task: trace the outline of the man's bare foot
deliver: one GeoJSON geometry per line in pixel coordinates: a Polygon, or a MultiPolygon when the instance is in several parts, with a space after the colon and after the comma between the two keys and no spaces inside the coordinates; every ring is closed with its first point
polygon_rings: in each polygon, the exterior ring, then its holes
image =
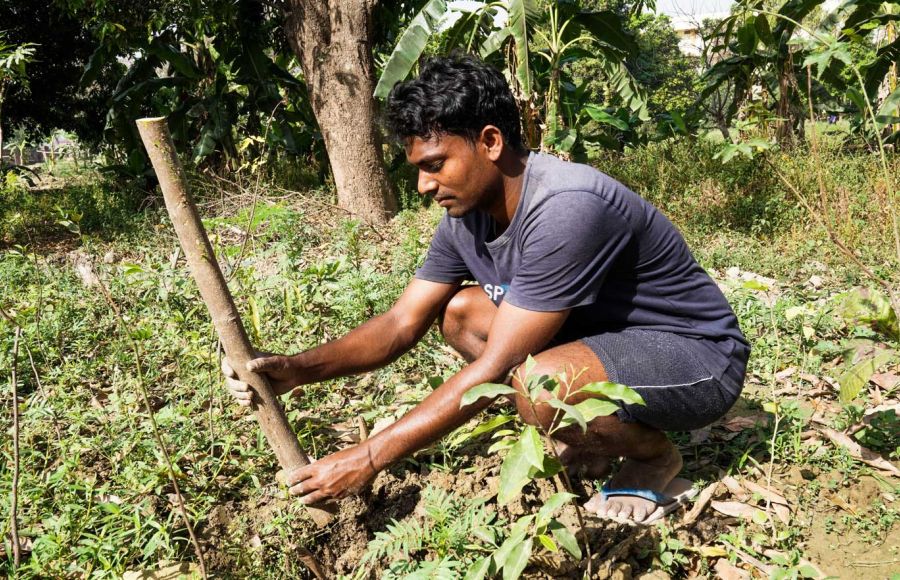
{"type": "MultiPolygon", "coordinates": [[[[609,483],[609,489],[648,489],[658,492],[663,492],[681,470],[683,464],[681,455],[670,441],[667,448],[657,457],[642,461],[626,458],[619,471],[609,483]]],[[[616,496],[603,499],[599,493],[584,505],[588,510],[597,513],[599,517],[629,519],[637,523],[644,521],[658,507],[654,502],[642,498],[626,496],[616,496]]]]}
{"type": "Polygon", "coordinates": [[[598,480],[607,478],[612,471],[611,458],[598,454],[592,450],[565,444],[559,441],[555,441],[557,452],[570,477],[580,477],[598,480]]]}

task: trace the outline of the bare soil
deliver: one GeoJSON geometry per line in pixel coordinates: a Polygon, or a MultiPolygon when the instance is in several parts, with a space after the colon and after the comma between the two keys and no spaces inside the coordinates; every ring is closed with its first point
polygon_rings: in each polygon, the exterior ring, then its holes
{"type": "MultiPolygon", "coordinates": [[[[488,506],[507,522],[537,510],[546,498],[558,491],[553,480],[541,480],[526,487],[522,496],[505,506],[497,506],[493,499],[498,489],[501,457],[486,454],[482,444],[464,449],[463,467],[453,473],[405,462],[379,475],[365,494],[342,501],[336,520],[326,529],[318,531],[310,521],[302,523],[297,535],[314,537],[312,544],[299,547],[297,561],[309,551],[330,576],[353,573],[375,533],[384,530],[391,521],[422,517],[420,506],[423,489],[430,485],[467,498],[490,497],[488,506]]],[[[804,536],[799,546],[804,559],[827,575],[837,577],[886,578],[899,569],[900,529],[894,525],[883,539],[875,540],[860,533],[842,533],[841,518],[867,513],[875,502],[891,500],[891,485],[865,475],[857,481],[844,481],[839,472],[822,472],[786,465],[774,465],[770,488],[785,498],[790,506],[790,528],[804,536]],[[817,482],[821,491],[811,496],[811,481],[817,482]]],[[[633,527],[588,517],[584,533],[590,538],[592,578],[626,580],[633,578],[658,579],[669,578],[655,558],[662,533],[655,527],[633,527]]],[[[751,530],[751,523],[718,512],[708,505],[695,522],[683,524],[684,511],[669,516],[670,535],[685,543],[686,570],[699,575],[717,575],[715,545],[720,545],[719,536],[744,528],[751,530]]],[[[701,444],[681,444],[689,476],[698,481],[716,481],[727,458],[714,452],[718,442],[729,440],[755,422],[765,421],[765,415],[739,403],[730,414],[707,431],[692,437],[705,439],[701,444]]],[[[258,505],[220,505],[210,514],[205,532],[208,539],[225,532],[237,510],[246,516],[250,510],[256,529],[262,529],[279,507],[283,507],[291,500],[270,497],[258,505]]],[[[578,563],[568,557],[543,551],[527,568],[525,578],[581,578],[586,570],[587,560],[578,563]]],[[[754,505],[754,500],[720,483],[711,501],[741,501],[754,505]]],[[[213,553],[210,558],[212,570],[226,576],[232,560],[226,554],[213,553]]],[[[766,577],[765,571],[748,562],[737,561],[736,567],[749,577],[766,577]]],[[[566,505],[559,519],[575,530],[579,529],[574,508],[566,505]]],[[[582,503],[592,495],[594,482],[575,480],[582,503]]],[[[752,469],[741,481],[767,486],[764,472],[752,469]]],[[[757,508],[766,510],[765,502],[756,497],[757,508]]],[[[253,544],[254,529],[247,530],[248,540],[253,544]]],[[[305,567],[297,574],[313,577],[305,567]]]]}

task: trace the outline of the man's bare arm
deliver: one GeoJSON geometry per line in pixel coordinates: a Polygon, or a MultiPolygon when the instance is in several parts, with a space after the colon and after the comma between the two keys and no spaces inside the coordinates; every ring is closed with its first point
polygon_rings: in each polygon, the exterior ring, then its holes
{"type": "Polygon", "coordinates": [[[484,400],[460,409],[462,395],[474,386],[487,382],[500,382],[506,379],[510,371],[523,362],[528,354],[540,352],[557,333],[568,316],[568,312],[531,312],[503,302],[499,308],[491,327],[486,348],[481,357],[466,367],[430,394],[416,407],[396,423],[359,445],[336,453],[317,462],[288,474],[288,482],[293,484],[292,493],[302,495],[302,502],[311,504],[331,498],[338,498],[358,490],[378,472],[392,463],[425,447],[464,423],[488,405],[490,401],[484,400]]]}
{"type": "Polygon", "coordinates": [[[306,374],[304,384],[367,371],[385,366],[412,348],[425,334],[437,318],[441,310],[455,293],[459,284],[445,284],[413,279],[390,310],[369,320],[339,339],[298,354],[293,357],[306,374]]]}
{"type": "MultiPolygon", "coordinates": [[[[407,286],[403,293],[390,310],[369,320],[339,339],[292,356],[276,355],[264,356],[248,363],[248,370],[267,374],[276,393],[282,395],[297,386],[362,372],[385,366],[412,348],[428,330],[459,286],[455,284],[444,284],[414,279],[407,286]]],[[[252,394],[247,384],[237,379],[227,361],[223,361],[223,372],[227,375],[226,383],[240,404],[249,405],[252,394]]]]}

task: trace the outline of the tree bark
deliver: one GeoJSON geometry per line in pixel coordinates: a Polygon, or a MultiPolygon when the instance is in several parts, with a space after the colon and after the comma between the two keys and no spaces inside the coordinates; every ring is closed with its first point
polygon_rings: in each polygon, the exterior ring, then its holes
{"type": "Polygon", "coordinates": [[[286,35],[303,69],[313,110],[322,133],[334,177],[339,205],[360,219],[372,223],[383,223],[397,211],[396,203],[384,164],[381,135],[376,122],[376,104],[373,95],[375,84],[372,50],[372,13],[378,0],[288,0],[285,5],[285,27],[286,35]]]}
{"type": "MultiPolygon", "coordinates": [[[[165,118],[138,119],[137,125],[162,189],[166,206],[193,276],[211,316],[228,358],[232,363],[240,379],[251,385],[259,401],[255,408],[256,417],[282,468],[287,471],[309,464],[309,458],[302,449],[288,422],[283,409],[266,377],[246,370],[245,366],[255,355],[238,312],[218,264],[194,203],[188,192],[182,167],[171,139],[165,118]]],[[[321,526],[331,521],[333,515],[322,509],[309,507],[312,518],[321,526]]]]}
{"type": "Polygon", "coordinates": [[[792,85],[796,84],[794,77],[792,54],[788,53],[787,57],[783,62],[779,63],[778,76],[779,95],[776,107],[776,115],[778,119],[776,127],[776,139],[781,147],[788,148],[794,143],[795,121],[795,115],[792,105],[792,85]]]}

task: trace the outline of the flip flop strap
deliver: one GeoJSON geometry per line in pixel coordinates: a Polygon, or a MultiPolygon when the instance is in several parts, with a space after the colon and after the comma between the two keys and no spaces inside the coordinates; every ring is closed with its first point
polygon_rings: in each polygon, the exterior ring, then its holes
{"type": "Polygon", "coordinates": [[[605,485],[601,490],[601,495],[604,499],[609,497],[624,496],[637,497],[651,501],[659,505],[665,505],[675,501],[670,496],[648,489],[626,488],[614,489],[610,489],[605,485]]]}

